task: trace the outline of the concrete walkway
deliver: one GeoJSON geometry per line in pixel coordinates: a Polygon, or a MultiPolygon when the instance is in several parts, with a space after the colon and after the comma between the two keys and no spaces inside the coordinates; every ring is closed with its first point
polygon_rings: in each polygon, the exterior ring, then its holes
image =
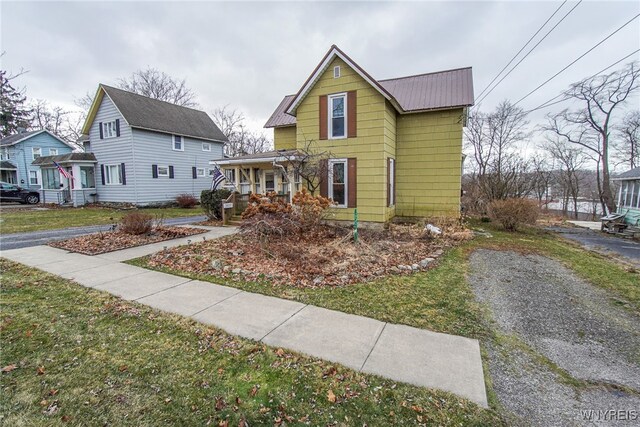
{"type": "MultiPolygon", "coordinates": [[[[487,408],[487,402],[479,342],[473,339],[382,322],[377,320],[240,290],[154,271],[121,263],[126,260],[150,254],[162,250],[164,246],[171,247],[203,239],[200,235],[94,256],[76,254],[46,246],[42,246],[2,251],[1,256],[72,280],[84,286],[100,290],[165,311],[193,318],[197,321],[218,327],[232,334],[259,341],[271,346],[286,348],[343,365],[358,371],[375,374],[394,380],[455,393],[487,408]]],[[[213,228],[203,236],[210,239],[233,233],[233,228],[213,228]]]]}

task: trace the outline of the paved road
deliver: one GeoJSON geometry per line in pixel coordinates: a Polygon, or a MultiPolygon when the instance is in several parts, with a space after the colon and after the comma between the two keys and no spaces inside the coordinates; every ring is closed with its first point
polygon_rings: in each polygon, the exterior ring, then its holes
{"type": "Polygon", "coordinates": [[[622,257],[631,263],[640,267],[640,243],[629,239],[608,235],[604,233],[583,228],[561,227],[548,227],[549,230],[559,233],[566,238],[578,242],[587,249],[607,255],[614,255],[622,257]]]}
{"type": "MultiPolygon", "coordinates": [[[[66,229],[47,230],[24,233],[17,233],[5,235],[0,235],[0,251],[42,245],[54,240],[62,240],[83,235],[106,231],[110,229],[112,225],[99,225],[97,226],[89,226],[65,228],[66,229]]],[[[207,218],[204,216],[193,216],[191,217],[184,217],[165,219],[164,222],[167,225],[179,225],[203,221],[207,218]]]]}

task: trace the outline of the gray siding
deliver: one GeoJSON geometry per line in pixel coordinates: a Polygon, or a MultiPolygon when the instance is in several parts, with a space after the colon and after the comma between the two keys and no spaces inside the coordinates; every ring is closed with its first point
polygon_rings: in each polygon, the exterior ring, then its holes
{"type": "Polygon", "coordinates": [[[177,195],[185,193],[191,194],[198,198],[202,190],[210,188],[211,182],[209,161],[218,158],[222,158],[223,143],[218,143],[183,137],[184,151],[173,151],[173,135],[148,131],[133,128],[135,167],[135,180],[138,197],[137,204],[149,204],[173,201],[177,195]],[[153,178],[152,165],[173,166],[174,170],[174,178],[164,177],[153,178]],[[205,169],[205,176],[194,179],[192,172],[193,167],[205,169]],[[211,151],[203,151],[202,143],[211,143],[211,151]]]}
{"type": "Polygon", "coordinates": [[[99,202],[117,202],[136,203],[136,195],[135,182],[132,178],[134,173],[134,160],[132,144],[132,131],[109,97],[105,95],[90,129],[89,138],[91,142],[91,150],[95,155],[98,161],[95,177],[96,183],[96,190],[99,202]],[[126,179],[126,185],[102,185],[102,178],[101,165],[118,164],[125,163],[126,179]],[[120,118],[120,137],[100,139],[100,123],[115,120],[120,118]]]}

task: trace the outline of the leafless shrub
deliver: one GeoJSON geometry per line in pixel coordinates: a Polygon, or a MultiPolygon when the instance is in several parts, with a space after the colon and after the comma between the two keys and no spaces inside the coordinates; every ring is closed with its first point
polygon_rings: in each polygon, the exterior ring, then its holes
{"type": "Polygon", "coordinates": [[[196,198],[193,195],[186,193],[185,194],[181,194],[176,197],[176,202],[180,208],[191,208],[195,206],[198,202],[196,198]]]}
{"type": "Polygon", "coordinates": [[[539,207],[537,202],[531,199],[517,198],[511,198],[503,200],[495,200],[489,204],[489,214],[492,219],[500,223],[507,231],[516,231],[521,224],[535,224],[539,214],[539,207]]]}
{"type": "Polygon", "coordinates": [[[119,227],[120,231],[128,234],[135,235],[139,235],[146,234],[150,233],[153,227],[153,218],[151,215],[139,212],[132,212],[122,217],[119,227]]]}

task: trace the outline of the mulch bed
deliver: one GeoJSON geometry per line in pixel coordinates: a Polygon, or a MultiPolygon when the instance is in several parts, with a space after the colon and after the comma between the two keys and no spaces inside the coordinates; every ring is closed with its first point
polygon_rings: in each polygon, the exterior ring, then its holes
{"type": "Polygon", "coordinates": [[[49,243],[49,246],[87,255],[95,255],[163,241],[205,233],[207,230],[198,228],[184,227],[166,227],[156,228],[149,234],[137,235],[128,234],[118,230],[92,234],[49,243]]]}
{"type": "Polygon", "coordinates": [[[309,288],[345,285],[370,281],[391,274],[406,275],[425,270],[433,266],[445,249],[471,237],[472,233],[459,227],[455,229],[444,229],[442,235],[434,236],[421,226],[409,226],[391,225],[390,229],[382,231],[361,230],[359,244],[354,243],[349,230],[341,228],[329,228],[309,236],[271,237],[266,244],[260,244],[253,236],[240,234],[187,246],[172,248],[155,254],[149,258],[149,266],[174,269],[192,273],[208,275],[236,280],[255,281],[267,281],[272,284],[309,288]]]}

